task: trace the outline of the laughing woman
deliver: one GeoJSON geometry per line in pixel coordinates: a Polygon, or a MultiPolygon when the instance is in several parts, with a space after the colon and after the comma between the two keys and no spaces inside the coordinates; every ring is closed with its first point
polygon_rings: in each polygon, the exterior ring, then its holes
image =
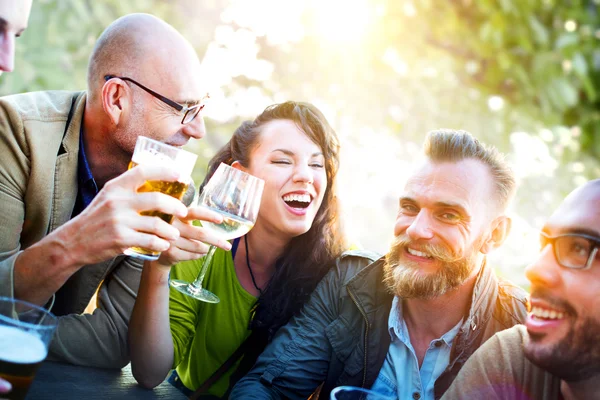
{"type": "MultiPolygon", "coordinates": [[[[145,264],[137,300],[131,320],[129,334],[133,375],[143,386],[153,387],[162,382],[171,369],[176,369],[169,380],[187,395],[197,390],[209,396],[226,397],[229,389],[248,370],[271,337],[301,307],[343,250],[344,241],[339,224],[337,200],[334,191],[338,162],[339,143],[335,133],[319,110],[309,103],[287,102],[269,107],[253,121],[244,122],[235,132],[231,139],[210,162],[205,184],[222,161],[265,180],[265,184],[258,218],[252,230],[245,236],[233,242],[231,253],[217,248],[205,280],[206,288],[222,298],[219,304],[205,303],[168,289],[168,278],[193,281],[200,269],[201,260],[183,261],[172,267],[174,261],[186,259],[172,249],[158,260],[145,264]]],[[[184,254],[188,254],[187,244],[176,244],[184,254]]]]}

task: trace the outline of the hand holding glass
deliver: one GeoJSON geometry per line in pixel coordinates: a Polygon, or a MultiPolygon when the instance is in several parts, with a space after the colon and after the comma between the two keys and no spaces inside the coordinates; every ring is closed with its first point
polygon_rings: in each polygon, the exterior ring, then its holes
{"type": "MultiPolygon", "coordinates": [[[[137,140],[132,159],[129,165],[129,170],[137,165],[152,164],[160,164],[169,166],[176,170],[180,173],[180,179],[174,182],[160,181],[146,181],[145,184],[138,188],[137,192],[153,192],[157,191],[163,193],[181,200],[185,193],[191,181],[191,174],[197,158],[197,155],[175,147],[153,140],[143,136],[139,136],[137,140]]],[[[132,247],[124,251],[124,254],[138,258],[149,260],[157,260],[161,253],[139,247],[132,247]]],[[[168,223],[172,222],[173,216],[159,211],[144,211],[139,214],[147,216],[156,216],[168,223]]]]}
{"type": "MultiPolygon", "coordinates": [[[[221,163],[214,174],[204,188],[198,200],[198,206],[205,207],[222,215],[224,221],[220,224],[216,224],[202,220],[202,227],[219,235],[227,240],[243,236],[252,228],[258,215],[264,183],[264,181],[240,170],[221,163]]],[[[203,259],[200,274],[192,284],[181,280],[171,280],[170,285],[179,291],[196,299],[211,303],[219,303],[219,297],[202,287],[203,280],[216,248],[215,246],[210,246],[208,253],[203,259]]]]}
{"type": "Polygon", "coordinates": [[[57,318],[49,312],[43,308],[14,298],[0,297],[0,377],[10,382],[13,389],[6,395],[0,395],[4,399],[24,399],[31,383],[40,364],[47,356],[48,348],[57,324],[57,318]]]}

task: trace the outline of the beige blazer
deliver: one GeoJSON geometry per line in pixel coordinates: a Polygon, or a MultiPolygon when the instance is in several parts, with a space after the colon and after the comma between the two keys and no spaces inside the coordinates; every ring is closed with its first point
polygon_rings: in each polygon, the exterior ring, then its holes
{"type": "MultiPolygon", "coordinates": [[[[13,267],[18,254],[69,220],[77,197],[77,171],[80,131],[86,100],[86,92],[46,91],[0,97],[0,296],[14,296],[13,267]]],[[[114,259],[81,268],[56,293],[52,311],[59,316],[59,325],[50,348],[49,358],[84,365],[121,368],[129,362],[127,347],[127,330],[141,275],[141,263],[136,259],[120,256],[114,259]],[[93,314],[81,314],[98,288],[97,308],[93,314]]]]}

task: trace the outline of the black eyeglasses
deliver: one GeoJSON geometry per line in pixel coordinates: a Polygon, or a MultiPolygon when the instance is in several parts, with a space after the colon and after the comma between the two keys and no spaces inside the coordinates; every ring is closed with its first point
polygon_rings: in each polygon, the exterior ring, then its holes
{"type": "MultiPolygon", "coordinates": [[[[188,106],[182,105],[164,96],[163,96],[132,79],[127,77],[121,77],[113,75],[107,75],[103,78],[107,81],[113,78],[117,78],[123,80],[133,83],[153,96],[168,105],[172,107],[183,114],[181,124],[187,124],[193,121],[200,111],[205,107],[204,103],[197,104],[192,106],[188,106]]],[[[209,97],[208,93],[202,100],[209,97]]]]}
{"type": "Polygon", "coordinates": [[[584,234],[568,233],[552,237],[541,231],[540,236],[541,246],[542,250],[548,244],[552,245],[555,258],[560,265],[566,268],[575,269],[586,269],[590,268],[592,264],[600,246],[600,238],[584,234]]]}

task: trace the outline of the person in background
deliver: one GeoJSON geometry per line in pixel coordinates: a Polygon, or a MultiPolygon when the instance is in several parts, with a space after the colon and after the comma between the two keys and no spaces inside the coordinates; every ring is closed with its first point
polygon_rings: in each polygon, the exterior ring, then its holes
{"type": "Polygon", "coordinates": [[[510,219],[504,214],[516,188],[513,173],[495,149],[485,146],[466,131],[440,130],[429,133],[424,144],[425,161],[409,179],[399,200],[399,210],[394,229],[395,239],[387,255],[372,263],[369,259],[353,253],[344,254],[336,267],[325,277],[301,312],[280,330],[258,359],[252,370],[236,384],[231,394],[231,399],[274,398],[306,399],[322,384],[319,398],[328,398],[332,389],[340,385],[361,386],[398,399],[437,399],[445,392],[464,363],[479,346],[495,333],[524,321],[526,313],[526,292],[508,282],[497,279],[485,256],[503,243],[509,231],[510,219]]]}
{"type": "MultiPolygon", "coordinates": [[[[201,139],[205,133],[200,101],[204,95],[198,77],[199,59],[191,45],[172,27],[156,17],[145,14],[131,14],[115,20],[100,36],[91,55],[88,68],[88,89],[82,92],[54,91],[18,94],[0,98],[0,205],[0,295],[14,297],[48,307],[60,320],[49,350],[48,359],[90,366],[120,368],[128,364],[127,329],[141,275],[141,261],[121,255],[129,247],[136,246],[167,252],[172,242],[182,235],[175,225],[170,225],[158,218],[139,215],[143,210],[157,210],[177,216],[222,221],[219,216],[197,208],[188,210],[179,200],[160,193],[138,193],[136,189],[148,180],[177,180],[179,173],[165,167],[141,166],[126,171],[138,136],[143,135],[176,146],[183,146],[191,139],[201,139]],[[92,314],[82,313],[97,291],[98,307],[92,314]]],[[[198,251],[207,251],[208,246],[195,238],[229,249],[230,244],[197,227],[184,232],[194,242],[198,251]]]]}
{"type": "Polygon", "coordinates": [[[251,367],[257,356],[280,326],[284,325],[302,306],[319,281],[332,266],[345,247],[338,217],[338,205],[334,189],[338,165],[339,143],[335,133],[321,112],[311,104],[291,101],[267,107],[254,121],[244,122],[210,162],[205,184],[220,164],[225,163],[263,179],[265,183],[257,222],[249,233],[234,241],[232,252],[216,250],[203,285],[222,299],[218,304],[209,304],[186,296],[168,286],[168,277],[192,282],[201,268],[201,261],[182,262],[172,267],[180,258],[161,257],[157,262],[146,262],[129,330],[133,375],[143,386],[151,388],[162,382],[172,368],[177,372],[169,379],[187,395],[196,392],[226,398],[230,387],[251,367]],[[230,357],[241,347],[240,358],[230,357]],[[224,372],[213,375],[225,363],[224,372]]]}
{"type": "Polygon", "coordinates": [[[538,257],[525,271],[531,286],[530,310],[525,325],[519,325],[495,335],[470,358],[443,399],[504,399],[511,400],[542,399],[546,400],[563,399],[600,399],[600,299],[600,179],[595,179],[574,190],[551,216],[540,233],[541,251],[538,257]]]}
{"type": "MultiPolygon", "coordinates": [[[[14,68],[14,63],[15,41],[23,32],[27,28],[32,0],[5,0],[0,3],[0,75],[4,72],[11,72],[14,68]]],[[[0,378],[0,394],[7,394],[11,389],[10,383],[0,378]]]]}
{"type": "Polygon", "coordinates": [[[0,73],[13,71],[15,54],[16,39],[24,32],[28,25],[28,21],[31,9],[32,0],[4,0],[0,2],[0,73]]]}

